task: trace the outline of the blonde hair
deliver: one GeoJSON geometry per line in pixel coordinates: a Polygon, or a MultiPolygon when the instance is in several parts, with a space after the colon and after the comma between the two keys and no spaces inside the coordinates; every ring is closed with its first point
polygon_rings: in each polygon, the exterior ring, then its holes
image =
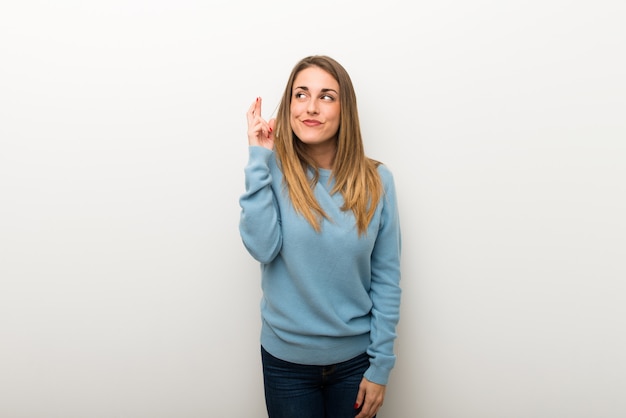
{"type": "Polygon", "coordinates": [[[319,232],[321,228],[321,219],[330,219],[314,196],[313,189],[319,179],[319,168],[311,157],[306,154],[304,145],[296,136],[290,126],[290,106],[293,94],[292,90],[295,79],[299,72],[310,67],[317,67],[329,73],[339,83],[340,111],[340,122],[337,134],[337,150],[332,169],[332,176],[336,182],[330,194],[340,192],[344,200],[343,211],[351,210],[354,214],[359,235],[365,234],[383,192],[382,184],[377,168],[380,163],[365,156],[357,109],[356,96],[351,80],[346,70],[336,61],[328,56],[314,55],[302,59],[294,67],[289,78],[277,113],[274,138],[275,150],[283,175],[283,181],[295,210],[299,213],[319,232]],[[310,166],[314,174],[310,179],[306,172],[310,166]]]}

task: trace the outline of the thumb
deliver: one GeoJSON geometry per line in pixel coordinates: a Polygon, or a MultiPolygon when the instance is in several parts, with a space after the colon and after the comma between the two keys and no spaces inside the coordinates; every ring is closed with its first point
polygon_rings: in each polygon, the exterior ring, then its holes
{"type": "Polygon", "coordinates": [[[270,133],[270,137],[273,137],[275,129],[276,121],[276,120],[277,119],[273,118],[269,120],[268,123],[270,133]]]}
{"type": "Polygon", "coordinates": [[[360,384],[359,389],[355,403],[354,408],[355,410],[361,408],[363,404],[365,396],[365,389],[364,385],[360,384]]]}

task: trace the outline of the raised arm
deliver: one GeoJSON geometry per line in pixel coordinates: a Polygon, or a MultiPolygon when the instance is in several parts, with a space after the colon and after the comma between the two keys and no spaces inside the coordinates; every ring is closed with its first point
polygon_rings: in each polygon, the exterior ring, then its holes
{"type": "Polygon", "coordinates": [[[280,225],[280,213],[272,187],[272,179],[270,164],[273,157],[273,119],[268,124],[261,116],[261,99],[257,98],[255,102],[251,105],[247,113],[248,126],[249,158],[248,163],[245,168],[245,192],[239,199],[241,210],[239,228],[242,240],[249,253],[261,263],[268,263],[276,257],[282,245],[282,237],[280,225]]]}

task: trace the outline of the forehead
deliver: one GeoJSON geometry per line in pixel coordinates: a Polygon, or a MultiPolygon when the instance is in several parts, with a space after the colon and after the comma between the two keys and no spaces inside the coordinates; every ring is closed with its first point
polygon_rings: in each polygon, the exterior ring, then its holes
{"type": "Polygon", "coordinates": [[[338,92],[339,90],[339,84],[331,74],[324,70],[318,67],[309,67],[302,70],[295,76],[293,88],[306,87],[310,90],[319,89],[332,89],[338,92]]]}

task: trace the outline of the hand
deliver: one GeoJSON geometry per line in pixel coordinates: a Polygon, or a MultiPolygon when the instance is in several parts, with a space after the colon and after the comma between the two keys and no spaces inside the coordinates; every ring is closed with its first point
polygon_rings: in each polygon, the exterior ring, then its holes
{"type": "Polygon", "coordinates": [[[262,99],[258,96],[256,100],[250,107],[246,115],[247,117],[248,131],[247,131],[249,146],[261,146],[266,148],[272,150],[274,145],[274,138],[273,131],[275,124],[275,119],[271,119],[268,123],[261,116],[261,105],[262,99]]]}
{"type": "Polygon", "coordinates": [[[371,418],[375,416],[380,408],[383,404],[385,394],[386,386],[377,384],[370,381],[365,378],[363,378],[360,384],[357,396],[356,403],[361,409],[360,413],[354,418],[371,418]]]}

